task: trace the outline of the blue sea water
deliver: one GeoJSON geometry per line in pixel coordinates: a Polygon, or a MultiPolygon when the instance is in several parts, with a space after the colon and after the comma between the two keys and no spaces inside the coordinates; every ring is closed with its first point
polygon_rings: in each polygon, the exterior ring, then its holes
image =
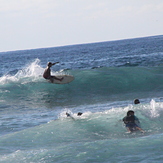
{"type": "Polygon", "coordinates": [[[58,47],[4,52],[0,52],[0,59],[1,63],[0,68],[0,162],[7,163],[87,163],[129,163],[133,162],[146,163],[161,163],[163,160],[163,90],[163,36],[155,36],[151,37],[139,38],[105,42],[75,45],[58,47]],[[44,70],[48,61],[55,62],[61,62],[52,67],[52,74],[67,74],[75,76],[75,80],[68,84],[61,85],[48,83],[42,76],[44,70]],[[141,123],[141,127],[145,130],[145,133],[136,132],[131,134],[127,134],[122,119],[128,110],[134,110],[141,123]],[[140,104],[134,106],[133,102],[137,97],[140,101],[140,104]],[[77,112],[82,112],[82,116],[77,116],[77,112]],[[72,117],[67,117],[66,112],[70,113],[72,117]]]}

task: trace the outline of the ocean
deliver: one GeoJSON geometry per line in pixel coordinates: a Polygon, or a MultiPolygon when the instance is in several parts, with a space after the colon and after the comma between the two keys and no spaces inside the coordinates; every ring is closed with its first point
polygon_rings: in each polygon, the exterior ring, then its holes
{"type": "Polygon", "coordinates": [[[129,163],[133,162],[138,163],[163,163],[163,66],[163,36],[156,36],[94,43],[45,48],[37,49],[0,52],[0,157],[0,162],[5,163],[129,163]],[[53,84],[46,81],[42,76],[48,62],[61,62],[52,67],[52,75],[66,74],[75,76],[75,80],[68,84],[53,84]],[[145,133],[138,132],[128,133],[122,121],[128,110],[133,110],[140,121],[141,126],[145,133]],[[134,105],[134,99],[140,99],[140,104],[134,105]],[[70,113],[72,117],[66,117],[66,112],[70,113]],[[77,112],[82,112],[82,116],[77,116],[77,112]]]}

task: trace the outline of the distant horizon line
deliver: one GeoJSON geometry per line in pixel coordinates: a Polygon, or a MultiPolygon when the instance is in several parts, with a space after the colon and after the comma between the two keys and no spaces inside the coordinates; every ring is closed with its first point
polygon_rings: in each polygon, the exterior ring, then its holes
{"type": "Polygon", "coordinates": [[[95,42],[97,41],[94,42],[80,43],[73,44],[61,45],[56,46],[52,47],[53,46],[45,47],[40,48],[42,47],[27,49],[21,49],[13,50],[1,51],[0,53],[14,52],[19,51],[24,51],[37,50],[41,49],[56,48],[70,46],[82,45],[91,44],[101,43],[108,42],[122,41],[125,40],[138,39],[143,38],[156,37],[163,36],[163,35],[154,35],[152,36],[143,36],[130,38],[118,39],[106,41],[101,41],[97,42],[99,41],[95,42]]]}

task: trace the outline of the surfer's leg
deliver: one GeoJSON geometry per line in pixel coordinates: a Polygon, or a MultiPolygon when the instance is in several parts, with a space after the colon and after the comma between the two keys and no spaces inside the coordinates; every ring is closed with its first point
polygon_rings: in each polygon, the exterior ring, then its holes
{"type": "Polygon", "coordinates": [[[63,76],[62,78],[58,78],[54,76],[51,76],[52,81],[54,79],[61,81],[63,80],[63,76]]]}

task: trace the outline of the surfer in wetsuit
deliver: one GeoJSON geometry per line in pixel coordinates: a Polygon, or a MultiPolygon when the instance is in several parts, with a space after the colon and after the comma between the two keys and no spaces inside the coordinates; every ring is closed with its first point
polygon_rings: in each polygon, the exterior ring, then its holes
{"type": "Polygon", "coordinates": [[[61,79],[54,76],[51,76],[51,69],[50,68],[54,65],[60,62],[56,62],[54,63],[48,62],[47,67],[44,72],[43,75],[44,78],[51,81],[52,83],[54,78],[55,79],[61,81],[64,79],[62,77],[61,79]]]}
{"type": "Polygon", "coordinates": [[[134,115],[134,111],[130,110],[127,112],[127,116],[124,117],[123,120],[125,124],[128,131],[129,132],[131,132],[135,130],[139,130],[144,133],[144,131],[139,127],[138,126],[135,122],[136,121],[140,122],[139,121],[138,118],[134,115]]]}
{"type": "Polygon", "coordinates": [[[134,104],[140,104],[140,103],[139,99],[135,99],[134,102],[134,104]]]}

